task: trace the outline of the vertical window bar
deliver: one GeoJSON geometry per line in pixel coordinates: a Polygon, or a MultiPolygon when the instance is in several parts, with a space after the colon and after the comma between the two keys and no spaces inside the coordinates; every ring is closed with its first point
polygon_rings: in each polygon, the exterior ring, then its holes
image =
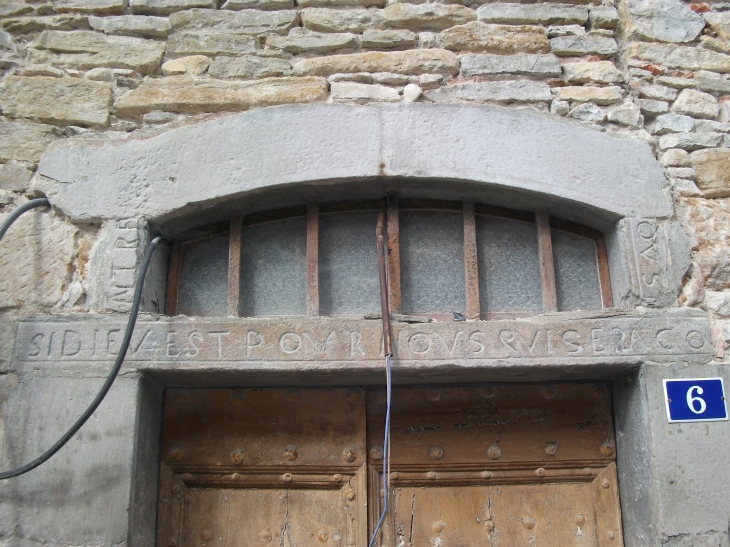
{"type": "Polygon", "coordinates": [[[391,313],[399,313],[401,309],[401,283],[400,260],[400,238],[398,202],[397,197],[390,194],[387,198],[387,255],[388,283],[389,301],[391,313]]]}
{"type": "Polygon", "coordinates": [[[173,316],[177,314],[178,289],[181,258],[181,242],[176,242],[171,245],[169,263],[168,278],[165,305],[167,315],[173,316]]]}
{"type": "Polygon", "coordinates": [[[240,316],[240,284],[242,231],[243,219],[242,215],[238,214],[232,217],[230,221],[229,245],[228,281],[227,304],[227,310],[228,316],[236,317],[240,316]]]}
{"type": "Polygon", "coordinates": [[[546,212],[542,211],[535,214],[536,222],[538,233],[538,243],[543,302],[543,308],[545,312],[557,311],[557,294],[553,255],[550,223],[549,216],[546,212]]]}
{"type": "Polygon", "coordinates": [[[307,204],[307,214],[306,227],[307,231],[306,250],[306,257],[307,285],[306,289],[307,311],[307,315],[312,316],[319,315],[319,229],[318,202],[311,202],[307,204]]]}
{"type": "Polygon", "coordinates": [[[466,318],[469,320],[478,320],[480,317],[480,301],[478,268],[475,215],[474,202],[470,201],[465,201],[463,205],[464,237],[464,263],[466,298],[466,318]]]}
{"type": "Polygon", "coordinates": [[[609,308],[613,307],[612,293],[611,290],[609,270],[606,244],[604,238],[599,236],[595,240],[599,279],[603,308],[609,308]]]}

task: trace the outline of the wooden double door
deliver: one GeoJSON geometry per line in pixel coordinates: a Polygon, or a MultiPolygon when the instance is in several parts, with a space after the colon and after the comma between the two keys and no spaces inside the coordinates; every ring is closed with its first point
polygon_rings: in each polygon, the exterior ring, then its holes
{"type": "MultiPolygon", "coordinates": [[[[427,387],[398,387],[393,390],[389,500],[390,510],[376,545],[392,547],[441,547],[622,546],[609,389],[604,384],[559,384],[555,385],[483,385],[427,387]]],[[[274,547],[366,547],[383,505],[382,473],[385,391],[380,389],[331,388],[327,389],[167,389],[165,402],[158,518],[158,547],[274,547]]]]}

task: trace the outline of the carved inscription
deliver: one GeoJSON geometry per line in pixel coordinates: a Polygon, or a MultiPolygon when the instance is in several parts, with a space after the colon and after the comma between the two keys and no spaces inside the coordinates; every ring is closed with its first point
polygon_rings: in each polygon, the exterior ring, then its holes
{"type": "MultiPolygon", "coordinates": [[[[460,361],[465,360],[558,359],[562,361],[643,356],[675,356],[712,353],[708,322],[704,318],[625,317],[544,323],[519,321],[440,323],[410,325],[394,324],[394,351],[398,360],[460,361]]],[[[191,361],[202,362],[299,361],[363,361],[383,358],[383,341],[379,323],[370,321],[345,321],[297,320],[287,321],[242,320],[226,322],[139,322],[126,357],[128,361],[191,361]]],[[[122,324],[25,322],[19,324],[16,343],[16,358],[22,361],[75,361],[112,360],[118,352],[124,329],[122,324]]]]}
{"type": "Polygon", "coordinates": [[[106,288],[106,295],[109,307],[118,310],[128,310],[132,304],[135,284],[135,276],[138,259],[138,249],[140,236],[139,221],[135,219],[117,220],[113,228],[112,242],[108,265],[109,270],[106,288]]]}
{"type": "Polygon", "coordinates": [[[654,303],[660,298],[663,288],[662,263],[658,241],[658,229],[656,219],[630,219],[630,225],[634,254],[635,267],[641,298],[648,303],[654,303]]]}

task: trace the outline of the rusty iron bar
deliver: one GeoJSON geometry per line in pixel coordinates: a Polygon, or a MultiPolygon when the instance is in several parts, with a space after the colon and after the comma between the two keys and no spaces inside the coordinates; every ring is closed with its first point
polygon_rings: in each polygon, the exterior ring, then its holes
{"type": "Polygon", "coordinates": [[[384,235],[383,233],[385,221],[385,206],[382,205],[379,212],[376,228],[377,244],[377,255],[381,308],[384,342],[384,352],[386,356],[392,356],[390,314],[388,298],[388,290],[386,273],[385,254],[384,235]]]}

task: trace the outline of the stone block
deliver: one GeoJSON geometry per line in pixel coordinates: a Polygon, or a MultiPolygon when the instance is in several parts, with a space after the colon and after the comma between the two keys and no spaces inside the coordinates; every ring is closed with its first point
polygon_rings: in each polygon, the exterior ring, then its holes
{"type": "Polygon", "coordinates": [[[614,29],[618,26],[619,17],[617,9],[611,6],[591,6],[590,5],[588,23],[591,29],[614,29]]]}
{"type": "Polygon", "coordinates": [[[642,82],[638,87],[639,95],[644,98],[660,100],[671,102],[677,97],[678,91],[673,88],[655,84],[650,84],[647,82],[642,82]]]}
{"type": "Polygon", "coordinates": [[[361,43],[363,48],[378,48],[382,49],[399,48],[404,48],[414,46],[417,40],[416,34],[411,31],[405,29],[393,30],[366,29],[363,33],[361,43]]]}
{"type": "Polygon", "coordinates": [[[197,8],[204,8],[217,9],[217,4],[216,0],[129,0],[129,7],[133,14],[154,15],[168,15],[175,12],[197,8]]]}
{"type": "Polygon", "coordinates": [[[168,19],[163,17],[144,16],[134,15],[121,15],[123,16],[101,17],[89,17],[89,23],[93,29],[99,31],[112,35],[142,36],[149,37],[162,38],[168,36],[172,28],[168,19]]]}
{"type": "Polygon", "coordinates": [[[562,66],[562,70],[568,82],[575,83],[600,83],[604,84],[619,83],[624,81],[623,75],[611,61],[585,62],[584,61],[566,63],[562,66]]]}
{"type": "Polygon", "coordinates": [[[489,101],[509,103],[514,102],[548,102],[552,100],[552,96],[549,86],[543,82],[527,81],[494,81],[489,82],[458,84],[439,88],[425,93],[427,98],[438,103],[444,103],[466,101],[473,101],[484,102],[489,101]]]}
{"type": "Polygon", "coordinates": [[[617,45],[615,39],[606,37],[593,35],[586,35],[584,36],[565,36],[552,38],[549,40],[550,44],[550,51],[555,54],[561,56],[572,56],[595,55],[604,58],[614,55],[617,51],[617,45]]]}
{"type": "Polygon", "coordinates": [[[195,55],[169,61],[163,64],[161,68],[163,75],[167,76],[176,75],[182,75],[186,74],[199,75],[203,74],[208,68],[211,62],[210,58],[203,55],[195,55]]]}
{"type": "Polygon", "coordinates": [[[9,1],[0,5],[0,17],[11,17],[19,15],[23,15],[34,11],[32,6],[24,3],[17,3],[9,1]]]}
{"type": "Polygon", "coordinates": [[[658,64],[671,68],[676,68],[688,70],[707,70],[722,73],[730,73],[730,56],[705,49],[671,44],[647,43],[632,43],[626,47],[626,59],[634,58],[658,64]]]}
{"type": "Polygon", "coordinates": [[[561,68],[557,57],[550,54],[525,54],[505,55],[483,54],[468,54],[460,56],[461,64],[461,73],[465,76],[472,76],[492,74],[513,74],[530,75],[538,77],[552,77],[561,75],[561,68]]]}
{"type": "Polygon", "coordinates": [[[730,317],[730,292],[705,291],[705,305],[707,309],[722,317],[730,317]]]}
{"type": "Polygon", "coordinates": [[[302,8],[313,7],[329,7],[336,8],[348,6],[369,7],[383,7],[387,4],[386,0],[300,0],[296,3],[302,8]]]}
{"type": "Polygon", "coordinates": [[[697,174],[696,182],[698,187],[702,190],[705,196],[709,198],[719,198],[730,197],[730,149],[709,149],[705,150],[699,150],[692,153],[691,158],[692,165],[697,174]]]}
{"type": "MultiPolygon", "coordinates": [[[[37,162],[48,144],[55,140],[54,127],[40,124],[21,122],[15,122],[0,120],[0,161],[22,161],[37,162]]],[[[0,95],[0,105],[2,100],[0,95]]]]}
{"type": "Polygon", "coordinates": [[[557,88],[556,99],[574,102],[592,102],[599,105],[606,105],[618,103],[623,100],[623,91],[621,87],[617,86],[602,87],[590,86],[566,86],[557,88]]]}
{"type": "Polygon", "coordinates": [[[713,31],[722,39],[726,41],[730,41],[730,12],[726,11],[722,12],[711,12],[704,13],[703,15],[706,22],[713,31]]]}
{"type": "Polygon", "coordinates": [[[144,123],[151,124],[163,124],[173,121],[178,117],[173,113],[166,112],[160,111],[153,111],[143,115],[143,119],[144,123]]]}
{"type": "Polygon", "coordinates": [[[700,43],[702,47],[707,49],[716,51],[725,54],[730,54],[730,43],[726,40],[720,39],[712,36],[704,35],[700,37],[700,43]]]}
{"type": "Polygon", "coordinates": [[[691,117],[672,113],[668,113],[657,116],[651,128],[652,133],[662,135],[660,134],[673,133],[689,133],[694,127],[695,122],[691,117]]]}
{"type": "Polygon", "coordinates": [[[686,167],[690,165],[690,157],[688,151],[681,149],[668,149],[660,156],[660,163],[666,167],[686,167]]]}
{"type": "Polygon", "coordinates": [[[54,0],[53,5],[54,9],[59,13],[68,12],[112,14],[122,13],[126,5],[126,0],[54,0]]]}
{"type": "Polygon", "coordinates": [[[304,103],[324,100],[327,95],[327,83],[325,79],[316,77],[296,78],[289,77],[271,78],[248,82],[236,82],[207,80],[191,80],[186,77],[170,77],[145,81],[138,87],[128,92],[117,99],[114,106],[119,115],[134,115],[157,110],[186,113],[229,111],[239,111],[257,107],[291,103],[304,103]]]}
{"type": "Polygon", "coordinates": [[[622,104],[611,107],[606,112],[608,121],[625,125],[630,127],[639,128],[643,126],[644,119],[639,107],[629,99],[626,99],[622,104]]]}
{"type": "Polygon", "coordinates": [[[270,35],[266,40],[266,48],[279,49],[295,54],[307,51],[320,52],[330,52],[345,48],[355,48],[359,47],[357,36],[350,33],[321,33],[299,28],[293,28],[287,36],[270,35]]]}
{"type": "Polygon", "coordinates": [[[423,92],[422,88],[418,85],[413,83],[409,83],[404,87],[403,94],[403,101],[406,103],[410,103],[414,102],[420,98],[423,92]]]}
{"type": "Polygon", "coordinates": [[[53,31],[44,31],[33,43],[34,48],[51,51],[60,54],[56,61],[62,65],[82,69],[101,67],[124,68],[135,70],[145,74],[154,72],[159,66],[165,50],[165,44],[155,41],[123,36],[110,36],[88,31],[73,31],[69,32],[53,31]]]}
{"type": "Polygon", "coordinates": [[[678,97],[672,105],[671,110],[680,114],[684,114],[698,118],[716,118],[719,114],[719,102],[711,95],[700,91],[689,89],[685,89],[680,92],[678,97]]]}
{"type": "Polygon", "coordinates": [[[418,75],[424,73],[433,73],[455,75],[459,72],[459,59],[453,52],[442,50],[409,50],[407,51],[381,52],[371,52],[332,56],[302,60],[294,63],[294,73],[298,75],[311,75],[324,76],[337,73],[379,72],[387,72],[418,75]]]}
{"type": "Polygon", "coordinates": [[[352,82],[333,82],[331,85],[331,95],[333,100],[338,100],[368,102],[374,101],[389,102],[397,102],[401,101],[401,97],[395,89],[380,85],[375,85],[352,82]]]}
{"type": "Polygon", "coordinates": [[[246,9],[263,10],[294,9],[294,4],[293,0],[226,0],[221,7],[221,9],[238,11],[246,9]]]}
{"type": "Polygon", "coordinates": [[[619,11],[622,23],[622,28],[629,38],[661,42],[684,43],[694,41],[705,26],[705,21],[701,15],[693,11],[684,3],[679,0],[628,0],[619,6],[619,11]]]}
{"type": "Polygon", "coordinates": [[[455,4],[425,4],[417,5],[404,3],[390,5],[383,10],[383,14],[389,25],[394,28],[433,30],[443,30],[456,25],[460,25],[476,20],[476,12],[469,8],[455,4]]]}
{"type": "Polygon", "coordinates": [[[255,78],[265,78],[284,75],[289,75],[291,72],[291,62],[284,59],[261,57],[250,55],[236,57],[227,57],[225,56],[217,57],[212,61],[207,73],[216,78],[242,78],[246,79],[255,78]]]}
{"type": "Polygon", "coordinates": [[[89,29],[88,16],[73,14],[67,14],[65,15],[43,17],[31,17],[9,18],[0,21],[2,29],[14,35],[19,35],[50,30],[64,30],[89,29]]]}
{"type": "Polygon", "coordinates": [[[267,11],[255,10],[245,10],[238,12],[223,10],[193,9],[174,13],[170,17],[170,21],[174,30],[217,32],[230,32],[255,35],[272,32],[284,33],[298,24],[299,18],[296,11],[292,10],[267,11]]]}
{"type": "Polygon", "coordinates": [[[546,37],[540,27],[532,26],[522,26],[494,25],[481,22],[471,22],[464,25],[455,26],[440,33],[437,38],[437,42],[440,47],[454,51],[461,51],[479,53],[489,53],[506,55],[520,53],[548,53],[549,45],[546,37]]]}
{"type": "Polygon", "coordinates": [[[229,32],[202,33],[196,32],[183,32],[173,34],[167,42],[167,55],[217,55],[221,54],[238,55],[253,53],[258,46],[255,37],[245,34],[240,34],[229,32]]]}
{"type": "Polygon", "coordinates": [[[710,148],[718,146],[723,139],[723,135],[718,133],[699,134],[693,133],[673,133],[664,135],[659,140],[659,148],[663,150],[670,148],[681,148],[690,151],[702,148],[710,148]]]}
{"type": "Polygon", "coordinates": [[[33,174],[33,172],[26,168],[22,163],[12,161],[0,165],[0,190],[21,192],[26,190],[33,174]]]}
{"type": "Polygon", "coordinates": [[[65,75],[63,71],[49,65],[28,65],[23,67],[20,71],[16,73],[22,76],[49,76],[59,78],[63,77],[65,75]]]}
{"type": "MultiPolygon", "coordinates": [[[[51,307],[58,303],[68,282],[75,251],[75,239],[77,228],[54,214],[47,212],[31,212],[23,215],[6,234],[2,240],[3,250],[0,254],[0,270],[4,272],[0,279],[0,309],[37,305],[51,307]]],[[[8,214],[0,214],[0,223],[6,218],[8,214]]]]}
{"type": "Polygon", "coordinates": [[[311,30],[323,32],[348,32],[361,33],[368,29],[383,29],[387,26],[387,22],[381,10],[355,9],[304,8],[300,15],[304,27],[311,30]]]}
{"type": "Polygon", "coordinates": [[[695,120],[695,131],[699,133],[719,132],[730,133],[730,123],[725,122],[721,122],[710,120],[705,120],[701,119],[699,120],[695,120]]]}
{"type": "Polygon", "coordinates": [[[0,106],[5,116],[31,118],[47,122],[87,126],[91,125],[104,126],[108,124],[112,96],[109,84],[74,78],[30,77],[9,76],[3,83],[4,91],[0,97],[0,106]]]}
{"type": "Polygon", "coordinates": [[[606,113],[599,107],[592,103],[585,103],[577,106],[570,110],[567,116],[582,121],[594,123],[601,123],[606,117],[606,113]]]}
{"type": "Polygon", "coordinates": [[[668,112],[669,108],[668,103],[664,101],[660,101],[649,99],[637,99],[636,102],[644,115],[651,117],[668,112]]]}
{"type": "Polygon", "coordinates": [[[557,25],[576,24],[583,25],[588,20],[589,12],[587,7],[565,4],[542,3],[534,4],[500,3],[489,3],[479,7],[476,12],[478,20],[488,23],[498,23],[524,25],[536,24],[541,25],[557,25]]]}
{"type": "Polygon", "coordinates": [[[419,85],[423,90],[434,89],[444,84],[444,79],[443,75],[437,74],[421,74],[418,78],[419,85]]]}
{"type": "Polygon", "coordinates": [[[695,86],[700,90],[706,92],[713,93],[730,94],[730,80],[720,77],[709,77],[696,74],[693,81],[695,86]]]}

